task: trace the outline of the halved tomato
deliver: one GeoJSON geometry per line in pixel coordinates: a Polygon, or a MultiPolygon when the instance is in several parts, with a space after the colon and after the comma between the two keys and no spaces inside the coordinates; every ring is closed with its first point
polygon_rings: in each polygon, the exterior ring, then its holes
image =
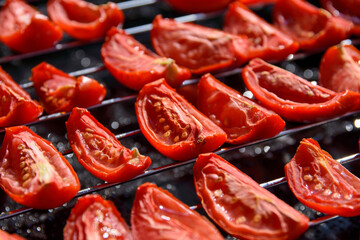
{"type": "Polygon", "coordinates": [[[134,39],[131,35],[126,34],[124,30],[113,28],[112,27],[107,34],[106,40],[101,49],[101,53],[105,66],[109,71],[119,82],[125,86],[135,90],[139,90],[147,83],[163,78],[173,87],[177,87],[186,79],[190,78],[191,74],[188,69],[180,67],[171,59],[161,57],[152,52],[139,42],[134,39]]]}
{"type": "Polygon", "coordinates": [[[352,23],[341,18],[332,16],[330,13],[323,9],[318,8],[306,1],[300,0],[277,0],[274,7],[274,21],[276,26],[285,33],[292,37],[296,41],[300,44],[300,49],[310,51],[322,50],[340,42],[350,36],[353,25],[352,23]]]}
{"type": "Polygon", "coordinates": [[[20,0],[7,0],[0,11],[0,40],[11,49],[22,53],[40,50],[52,47],[55,44],[62,38],[62,30],[51,22],[49,21],[48,17],[42,14],[34,8],[26,3],[26,1],[20,0]]]}
{"type": "Polygon", "coordinates": [[[355,176],[339,163],[331,157],[329,153],[321,149],[319,144],[314,140],[310,138],[302,140],[294,156],[291,160],[285,167],[285,172],[288,183],[295,196],[305,205],[323,213],[333,215],[347,216],[347,217],[360,215],[360,179],[355,176]]]}
{"type": "Polygon", "coordinates": [[[128,180],[142,173],[150,166],[151,162],[149,157],[141,155],[136,147],[131,150],[123,146],[110,131],[106,128],[93,117],[87,109],[74,107],[66,123],[67,131],[67,136],[71,146],[79,162],[91,173],[95,176],[105,181],[112,182],[120,182],[128,180]]]}
{"type": "Polygon", "coordinates": [[[111,27],[121,25],[124,21],[124,16],[122,12],[115,3],[110,2],[98,6],[92,3],[81,0],[49,0],[47,4],[47,10],[51,19],[69,35],[77,39],[84,40],[93,40],[105,37],[106,33],[111,27]]]}
{"type": "Polygon", "coordinates": [[[13,80],[10,75],[8,75],[0,66],[0,100],[1,104],[0,111],[0,127],[5,127],[24,124],[33,121],[39,117],[43,113],[43,109],[41,105],[36,101],[31,99],[30,95],[25,91],[15,82],[13,80]]]}
{"type": "Polygon", "coordinates": [[[131,212],[131,222],[134,239],[141,240],[151,240],[161,239],[174,240],[178,239],[185,240],[219,240],[224,239],[217,229],[204,217],[195,211],[192,210],[186,205],[177,199],[167,191],[162,189],[151,183],[145,183],[138,187],[131,212]]]}
{"type": "Polygon", "coordinates": [[[304,233],[308,227],[309,219],[265,189],[261,187],[258,183],[216,154],[209,153],[199,155],[193,169],[196,191],[205,210],[214,222],[218,224],[221,228],[233,236],[242,239],[296,239],[304,233]]]}
{"type": "Polygon", "coordinates": [[[208,152],[216,149],[222,145],[226,139],[226,133],[214,123],[195,108],[166,83],[165,79],[162,79],[146,84],[139,93],[138,97],[135,104],[136,115],[142,132],[149,142],[162,154],[172,159],[182,161],[197,157],[201,153],[208,152]]]}
{"type": "Polygon", "coordinates": [[[14,127],[6,128],[5,136],[0,151],[0,186],[8,196],[18,203],[26,206],[41,209],[55,208],[65,203],[74,197],[80,189],[80,182],[75,172],[72,167],[62,154],[48,141],[37,135],[25,126],[14,127]]]}
{"type": "Polygon", "coordinates": [[[247,98],[242,96],[240,93],[222,83],[210,74],[203,75],[198,83],[197,108],[226,132],[227,136],[226,142],[233,144],[239,144],[251,141],[273,137],[283,130],[285,126],[285,123],[280,116],[273,112],[266,109],[247,98]]]}
{"type": "Polygon", "coordinates": [[[158,15],[153,22],[153,27],[151,31],[151,40],[154,48],[157,53],[162,56],[174,59],[177,64],[189,68],[192,73],[199,74],[220,70],[225,68],[238,66],[244,63],[248,60],[248,41],[246,37],[242,36],[238,36],[215,29],[206,27],[192,23],[187,23],[177,22],[172,19],[165,19],[158,15]]]}
{"type": "Polygon", "coordinates": [[[84,76],[81,76],[77,78],[73,77],[49,64],[44,61],[32,69],[32,74],[31,79],[34,83],[35,89],[45,110],[47,113],[66,112],[71,111],[73,107],[88,107],[100,103],[105,98],[106,92],[106,88],[95,80],[84,76]]]}
{"type": "Polygon", "coordinates": [[[131,232],[127,224],[112,201],[103,199],[100,195],[94,194],[89,194],[80,198],[72,209],[63,231],[63,240],[73,240],[100,239],[123,240],[132,240],[131,232]]]}
{"type": "Polygon", "coordinates": [[[223,9],[233,0],[166,0],[173,8],[179,11],[184,12],[190,13],[207,12],[215,11],[223,9]]]}

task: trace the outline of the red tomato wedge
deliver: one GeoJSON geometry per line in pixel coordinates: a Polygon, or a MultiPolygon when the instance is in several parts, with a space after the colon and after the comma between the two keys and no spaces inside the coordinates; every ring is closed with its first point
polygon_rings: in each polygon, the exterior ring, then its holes
{"type": "Polygon", "coordinates": [[[204,217],[195,211],[192,210],[186,205],[177,199],[167,191],[162,189],[151,183],[145,183],[137,188],[137,190],[131,213],[131,222],[134,239],[141,240],[156,240],[165,239],[169,240],[173,239],[192,240],[215,240],[224,239],[217,229],[204,217]]]}
{"type": "Polygon", "coordinates": [[[265,107],[272,110],[277,113],[282,117],[291,121],[304,122],[312,122],[332,118],[360,108],[360,94],[352,91],[346,91],[337,93],[320,86],[314,85],[308,81],[285,70],[265,62],[260,59],[254,59],[243,69],[242,74],[243,80],[247,87],[254,95],[257,100],[265,107]]]}
{"type": "Polygon", "coordinates": [[[352,23],[341,18],[332,16],[330,13],[323,9],[318,8],[303,0],[277,0],[274,7],[274,21],[276,26],[280,28],[282,31],[290,36],[300,44],[300,49],[307,51],[314,51],[326,48],[338,43],[350,36],[353,25],[352,23]]]}
{"type": "Polygon", "coordinates": [[[205,210],[212,220],[224,230],[236,238],[245,239],[296,239],[307,230],[309,219],[265,189],[252,179],[222,158],[217,155],[212,153],[199,155],[193,169],[196,192],[200,199],[205,210]]]}
{"type": "Polygon", "coordinates": [[[44,61],[32,69],[32,74],[31,79],[34,83],[34,86],[38,96],[47,113],[66,112],[71,111],[73,107],[88,107],[100,103],[105,98],[106,92],[106,88],[95,80],[84,76],[81,76],[77,78],[73,77],[49,64],[44,61]]]}
{"type": "Polygon", "coordinates": [[[206,12],[217,11],[226,8],[226,6],[233,0],[166,0],[173,8],[179,11],[189,13],[193,13],[206,12]]]}
{"type": "Polygon", "coordinates": [[[0,67],[0,99],[1,103],[0,114],[0,127],[6,127],[15,125],[19,125],[31,122],[38,118],[43,113],[43,109],[41,105],[36,101],[31,99],[30,95],[25,91],[0,67]]]}
{"type": "Polygon", "coordinates": [[[200,80],[198,84],[197,104],[197,108],[226,132],[227,136],[226,142],[233,144],[239,144],[256,140],[268,138],[275,136],[284,129],[285,123],[280,116],[266,109],[247,98],[243,96],[238,92],[222,83],[210,74],[205,74],[200,80]]]}
{"type": "Polygon", "coordinates": [[[240,65],[244,63],[248,60],[248,42],[246,37],[231,34],[215,29],[206,27],[192,23],[185,23],[177,22],[172,19],[165,19],[158,15],[153,22],[153,27],[151,31],[151,39],[154,49],[159,55],[173,59],[181,66],[189,68],[192,73],[198,74],[202,74],[240,65]]]}
{"type": "Polygon", "coordinates": [[[134,39],[131,35],[126,34],[124,30],[113,28],[112,27],[107,34],[106,40],[101,49],[101,53],[105,66],[114,77],[122,84],[127,87],[135,90],[139,90],[147,83],[163,78],[173,87],[178,87],[186,79],[190,78],[191,74],[188,69],[177,66],[173,59],[161,57],[152,52],[139,42],[134,39]]]}
{"type": "Polygon", "coordinates": [[[0,229],[0,239],[5,240],[25,240],[25,238],[23,238],[16,234],[10,234],[0,229]]]}
{"type": "Polygon", "coordinates": [[[7,0],[0,11],[0,40],[11,49],[15,51],[25,53],[49,48],[56,44],[62,37],[62,30],[57,26],[50,22],[48,18],[22,0],[7,0]]]}
{"type": "Polygon", "coordinates": [[[23,205],[39,209],[46,209],[58,207],[70,200],[76,195],[80,188],[80,182],[75,172],[72,167],[61,153],[48,141],[37,135],[25,126],[14,127],[6,128],[5,136],[0,151],[0,187],[4,190],[6,194],[16,202],[23,205]]]}
{"type": "Polygon", "coordinates": [[[320,148],[319,144],[314,140],[310,138],[302,140],[297,150],[295,155],[285,167],[285,174],[289,185],[295,196],[305,205],[318,211],[331,215],[337,215],[349,217],[360,215],[360,179],[355,176],[330,156],[330,154],[320,148]]]}
{"type": "Polygon", "coordinates": [[[337,92],[341,92],[346,90],[350,90],[356,92],[360,92],[360,51],[355,47],[351,45],[343,45],[339,44],[328,48],[322,58],[319,68],[319,84],[324,87],[332,90],[337,92]]]}
{"type": "Polygon", "coordinates": [[[75,107],[72,111],[66,124],[67,130],[67,135],[71,146],[79,162],[91,173],[95,176],[105,181],[112,182],[120,182],[128,180],[142,173],[150,166],[151,162],[150,158],[146,156],[142,156],[139,152],[137,148],[131,150],[123,146],[110,131],[106,128],[93,117],[88,110],[75,107]]]}
{"type": "Polygon", "coordinates": [[[164,79],[161,79],[145,85],[139,93],[135,106],[136,113],[140,128],[142,132],[149,142],[162,154],[172,159],[181,161],[191,159],[196,157],[201,153],[208,152],[216,149],[222,145],[226,139],[226,133],[214,123],[195,108],[166,83],[164,79]]]}
{"type": "Polygon", "coordinates": [[[127,224],[112,201],[103,199],[100,195],[94,194],[90,194],[80,198],[72,209],[63,231],[64,240],[73,240],[100,239],[123,240],[132,240],[131,232],[127,224]]]}
{"type": "Polygon", "coordinates": [[[356,0],[320,0],[321,6],[327,10],[332,14],[335,16],[338,16],[353,22],[354,26],[352,30],[352,33],[356,35],[360,35],[360,1],[356,0]]]}
{"type": "Polygon", "coordinates": [[[299,44],[276,28],[251,11],[243,4],[239,1],[235,1],[230,5],[225,17],[225,21],[223,27],[224,31],[234,34],[247,36],[249,40],[249,58],[259,57],[265,60],[280,60],[284,59],[289,55],[294,53],[299,49],[299,44]]]}
{"type": "Polygon", "coordinates": [[[107,31],[114,26],[122,25],[124,21],[124,16],[122,12],[115,3],[109,2],[105,4],[97,6],[97,5],[81,0],[49,0],[47,4],[47,10],[51,19],[69,35],[74,38],[82,40],[93,40],[105,37],[107,31]]]}
{"type": "Polygon", "coordinates": [[[247,5],[258,5],[269,4],[274,3],[278,0],[237,0],[237,1],[247,5]]]}

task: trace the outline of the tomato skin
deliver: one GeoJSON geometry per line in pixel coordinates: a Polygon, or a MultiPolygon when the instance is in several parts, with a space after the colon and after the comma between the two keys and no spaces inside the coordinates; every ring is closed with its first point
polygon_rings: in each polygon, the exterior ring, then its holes
{"type": "Polygon", "coordinates": [[[219,156],[213,153],[201,154],[196,161],[193,169],[194,179],[197,194],[202,202],[202,206],[215,223],[217,223],[220,227],[233,236],[242,239],[296,239],[307,230],[309,219],[304,215],[300,213],[265,189],[248,176],[219,156]]]}
{"type": "Polygon", "coordinates": [[[63,231],[64,240],[72,240],[101,239],[126,240],[132,240],[131,232],[127,224],[112,201],[103,199],[100,195],[94,194],[89,194],[80,198],[72,209],[63,231]]]}
{"type": "Polygon", "coordinates": [[[138,187],[131,212],[131,222],[134,239],[139,240],[143,240],[150,239],[154,240],[159,239],[176,239],[189,240],[224,239],[217,229],[204,217],[195,211],[192,210],[186,205],[177,199],[167,191],[162,189],[151,183],[145,183],[138,187]]]}
{"type": "Polygon", "coordinates": [[[346,91],[338,93],[332,91],[317,85],[313,85],[308,81],[285,70],[265,62],[260,59],[254,59],[243,69],[242,74],[243,80],[248,89],[252,92],[257,100],[265,107],[272,110],[277,113],[282,117],[291,121],[304,122],[312,122],[327,119],[341,115],[354,110],[359,109],[360,94],[350,91],[346,91]]]}
{"type": "Polygon", "coordinates": [[[49,48],[56,44],[62,37],[62,30],[57,26],[50,22],[48,18],[22,0],[7,0],[0,11],[0,29],[3,29],[0,33],[0,40],[12,50],[23,53],[35,51],[49,48]]]}
{"type": "Polygon", "coordinates": [[[49,0],[47,4],[47,10],[51,19],[63,29],[66,33],[74,38],[87,41],[90,40],[94,40],[105,37],[106,33],[111,27],[124,24],[124,16],[122,12],[115,3],[111,2],[98,6],[89,2],[81,0],[49,0]]]}
{"type": "Polygon", "coordinates": [[[25,240],[25,238],[23,238],[16,234],[10,234],[5,231],[4,231],[0,229],[0,239],[5,240],[25,240]]]}
{"type": "Polygon", "coordinates": [[[360,66],[359,62],[360,58],[360,51],[352,45],[343,45],[339,44],[331,47],[327,49],[321,60],[319,68],[319,85],[337,92],[341,92],[346,90],[350,90],[356,92],[360,92],[360,66]]]}
{"type": "Polygon", "coordinates": [[[109,71],[119,82],[127,87],[138,91],[147,83],[157,80],[164,77],[172,87],[178,87],[186,79],[190,78],[191,74],[188,69],[177,66],[173,60],[168,58],[163,58],[150,51],[146,47],[136,40],[130,35],[126,34],[124,30],[116,28],[111,28],[108,32],[105,42],[101,49],[102,58],[106,67],[109,71]]]}
{"type": "Polygon", "coordinates": [[[239,144],[256,140],[268,138],[275,136],[284,129],[285,123],[280,116],[266,109],[247,98],[243,96],[238,92],[222,83],[210,74],[203,75],[198,83],[197,106],[198,109],[212,120],[227,133],[227,143],[235,144],[239,144]]]}
{"type": "Polygon", "coordinates": [[[294,53],[299,49],[299,44],[276,28],[258,16],[239,1],[235,1],[229,5],[225,18],[223,29],[227,32],[238,35],[244,35],[248,37],[249,41],[249,58],[251,59],[257,57],[267,60],[280,60],[284,59],[289,55],[294,53]]]}
{"type": "Polygon", "coordinates": [[[71,146],[79,162],[91,173],[95,176],[107,182],[122,182],[130,179],[144,172],[151,165],[151,159],[146,156],[140,155],[136,148],[131,150],[123,146],[110,131],[106,128],[93,117],[87,109],[74,107],[66,123],[67,131],[67,135],[71,146]]]}
{"type": "Polygon", "coordinates": [[[153,27],[151,31],[151,38],[152,44],[156,52],[161,56],[168,57],[175,60],[178,65],[189,68],[192,73],[200,74],[217,71],[225,68],[239,66],[248,60],[248,42],[246,37],[230,34],[219,30],[206,27],[191,23],[185,23],[177,22],[172,19],[165,19],[158,15],[153,22],[153,27]]]}
{"type": "Polygon", "coordinates": [[[179,11],[187,13],[191,13],[208,12],[220,10],[226,8],[226,7],[232,0],[166,0],[170,6],[179,11]]]}
{"type": "Polygon", "coordinates": [[[348,217],[360,215],[360,179],[355,176],[339,163],[330,156],[330,154],[320,148],[319,144],[314,140],[310,138],[302,140],[294,156],[289,163],[285,164],[285,174],[289,185],[294,194],[304,205],[326,214],[344,216],[348,217]]]}
{"type": "Polygon", "coordinates": [[[76,195],[80,188],[80,182],[73,168],[61,153],[48,141],[37,135],[25,126],[18,126],[14,127],[6,128],[5,136],[0,151],[0,186],[6,193],[11,198],[18,203],[30,207],[41,209],[55,208],[70,200],[76,195]]]}
{"type": "Polygon", "coordinates": [[[279,0],[275,3],[274,10],[274,24],[278,27],[286,34],[290,36],[300,44],[300,50],[312,51],[326,48],[338,43],[350,36],[353,25],[351,22],[338,17],[331,16],[331,14],[324,9],[320,9],[303,0],[279,0]]]}
{"type": "Polygon", "coordinates": [[[49,64],[44,61],[32,69],[32,74],[31,79],[34,83],[34,86],[38,96],[47,113],[66,112],[71,111],[73,107],[88,107],[100,103],[105,98],[106,92],[106,88],[95,80],[87,77],[81,76],[77,78],[73,77],[49,64]]]}
{"type": "Polygon", "coordinates": [[[36,101],[31,99],[30,95],[25,91],[0,67],[0,97],[2,106],[0,113],[0,127],[6,127],[15,125],[19,125],[31,122],[38,118],[43,113],[43,109],[41,105],[36,101]]]}
{"type": "Polygon", "coordinates": [[[140,128],[142,132],[149,142],[162,154],[174,160],[182,161],[191,159],[197,157],[198,154],[214,150],[221,146],[226,141],[226,133],[189,103],[166,83],[164,79],[161,79],[145,85],[139,93],[135,106],[136,113],[140,128]]]}

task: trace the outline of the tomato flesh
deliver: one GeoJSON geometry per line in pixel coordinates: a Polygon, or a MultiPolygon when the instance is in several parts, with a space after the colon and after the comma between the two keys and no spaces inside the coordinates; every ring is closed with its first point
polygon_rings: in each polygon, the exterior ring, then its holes
{"type": "Polygon", "coordinates": [[[319,144],[314,139],[303,139],[294,156],[291,160],[285,167],[285,172],[288,183],[295,196],[305,205],[316,210],[330,215],[351,216],[356,216],[360,214],[360,179],[355,176],[334,159],[326,152],[320,148],[319,144]]]}
{"type": "Polygon", "coordinates": [[[151,183],[145,183],[137,188],[137,190],[131,213],[131,222],[134,238],[139,240],[154,239],[177,239],[190,240],[199,239],[207,240],[224,239],[217,229],[211,223],[198,213],[192,210],[186,205],[177,199],[167,191],[162,189],[151,183]]]}
{"type": "Polygon", "coordinates": [[[255,182],[255,181],[222,158],[217,155],[212,153],[199,155],[193,169],[196,191],[206,212],[220,227],[233,236],[242,239],[296,239],[307,230],[309,219],[304,215],[300,213],[255,182]]]}
{"type": "Polygon", "coordinates": [[[100,195],[94,194],[92,195],[86,195],[80,198],[72,209],[63,231],[64,240],[73,240],[71,239],[84,240],[89,239],[89,237],[97,239],[127,240],[132,240],[131,232],[125,221],[112,201],[103,199],[100,195]]]}
{"type": "Polygon", "coordinates": [[[164,79],[161,79],[145,85],[139,93],[138,97],[135,104],[136,115],[142,132],[149,142],[160,152],[164,155],[172,159],[181,161],[190,159],[195,157],[200,153],[206,152],[214,150],[223,144],[226,139],[226,133],[215,124],[196,109],[166,83],[164,79]]]}
{"type": "Polygon", "coordinates": [[[97,177],[105,181],[112,182],[120,182],[128,180],[142,173],[150,166],[151,162],[149,157],[141,155],[137,149],[135,148],[131,150],[123,146],[110,131],[106,128],[93,117],[88,110],[81,108],[74,108],[71,113],[66,125],[67,129],[67,135],[71,146],[79,162],[90,172],[97,177]]]}
{"type": "Polygon", "coordinates": [[[4,231],[0,229],[0,239],[5,240],[25,240],[25,238],[23,238],[16,234],[10,234],[5,231],[4,231]]]}
{"type": "Polygon", "coordinates": [[[56,149],[51,143],[32,132],[27,126],[18,126],[14,127],[6,128],[5,136],[0,151],[0,187],[17,203],[30,207],[42,209],[54,208],[59,206],[68,201],[76,195],[80,188],[79,179],[71,166],[65,158],[56,149]]]}

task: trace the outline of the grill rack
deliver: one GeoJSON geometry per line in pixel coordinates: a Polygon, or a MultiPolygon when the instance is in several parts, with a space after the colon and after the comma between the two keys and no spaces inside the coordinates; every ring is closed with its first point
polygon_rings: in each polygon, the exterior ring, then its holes
{"type": "MultiPolygon", "coordinates": [[[[28,80],[31,73],[30,69],[42,61],[57,62],[56,67],[75,76],[87,74],[105,84],[109,92],[105,101],[98,105],[89,108],[94,116],[114,133],[126,147],[138,147],[141,153],[150,156],[153,162],[149,170],[132,180],[122,183],[108,184],[90,175],[77,161],[70,149],[66,139],[65,122],[69,114],[59,114],[43,115],[38,121],[28,124],[32,130],[52,142],[66,157],[78,173],[82,188],[77,196],[95,192],[114,202],[128,223],[132,201],[135,195],[136,187],[145,181],[151,181],[168,190],[185,203],[205,214],[199,205],[193,185],[191,169],[195,159],[184,162],[175,162],[164,157],[149,145],[138,128],[133,107],[137,93],[122,86],[104,69],[99,52],[102,41],[83,43],[66,36],[64,40],[53,48],[27,54],[13,54],[5,47],[0,44],[0,64],[19,84],[36,98],[32,84],[28,80]],[[82,66],[73,68],[60,63],[65,60],[70,62],[67,55],[72,56],[71,63],[80,61],[82,66]],[[26,70],[18,71],[19,67],[26,70]]],[[[343,218],[335,216],[326,216],[305,207],[296,200],[287,186],[282,167],[293,155],[302,137],[312,137],[319,142],[323,149],[328,151],[352,172],[357,175],[360,166],[357,142],[359,134],[359,121],[360,112],[354,112],[344,116],[312,124],[287,123],[286,129],[277,136],[272,138],[236,146],[225,145],[216,152],[260,183],[288,203],[311,218],[310,228],[300,239],[358,239],[359,218],[343,218]]],[[[37,210],[22,207],[11,200],[1,190],[2,198],[0,220],[1,228],[10,232],[15,232],[28,239],[62,239],[62,229],[76,199],[71,201],[56,209],[44,210],[37,210]]],[[[125,30],[151,49],[148,32],[151,28],[152,17],[159,13],[163,13],[165,17],[177,17],[178,21],[189,21],[220,28],[223,12],[183,15],[171,10],[164,2],[153,0],[130,0],[117,3],[125,11],[125,30]],[[143,13],[146,7],[156,11],[148,16],[149,23],[141,24],[136,20],[134,26],[127,27],[128,18],[133,19],[136,14],[143,13]]],[[[315,54],[299,53],[291,56],[285,61],[276,64],[311,81],[316,81],[317,68],[322,52],[315,54]]],[[[240,76],[241,68],[215,75],[230,86],[242,92],[246,91],[240,76]]],[[[266,15],[271,11],[271,6],[262,6],[254,10],[266,15]]],[[[34,0],[30,2],[44,11],[44,1],[34,0]]],[[[185,84],[195,84],[198,79],[185,81],[185,84]]],[[[359,43],[358,39],[351,39],[354,45],[359,43]]],[[[0,129],[0,138],[4,136],[4,129],[0,129]]],[[[98,4],[106,1],[92,1],[98,4]]],[[[232,239],[224,233],[227,239],[232,239]]]]}

